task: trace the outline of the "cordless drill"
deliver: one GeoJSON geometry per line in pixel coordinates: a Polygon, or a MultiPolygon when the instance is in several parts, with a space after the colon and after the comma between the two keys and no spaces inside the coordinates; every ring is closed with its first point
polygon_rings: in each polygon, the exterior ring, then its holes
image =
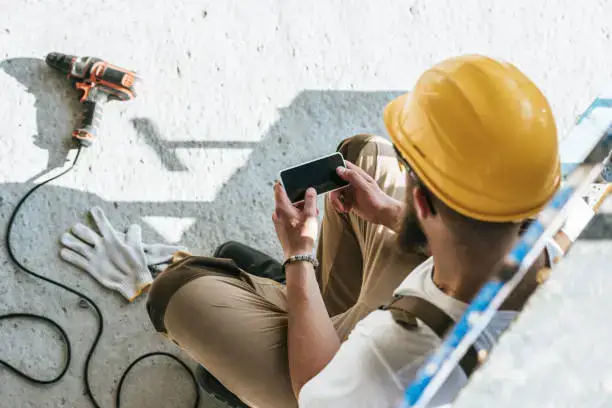
{"type": "Polygon", "coordinates": [[[82,146],[86,147],[90,146],[97,135],[97,130],[102,114],[104,103],[112,99],[124,101],[133,99],[136,95],[134,85],[137,77],[135,73],[108,63],[98,58],[90,57],[79,57],[53,52],[47,55],[46,62],[49,66],[65,74],[77,90],[81,91],[80,101],[84,104],[84,112],[82,125],[71,133],[77,139],[82,146]]]}

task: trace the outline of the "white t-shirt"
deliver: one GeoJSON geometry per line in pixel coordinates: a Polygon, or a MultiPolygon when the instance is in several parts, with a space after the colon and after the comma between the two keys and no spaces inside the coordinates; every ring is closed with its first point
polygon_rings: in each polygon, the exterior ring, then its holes
{"type": "MultiPolygon", "coordinates": [[[[439,345],[441,341],[437,335],[423,323],[419,321],[419,327],[415,330],[407,330],[396,324],[389,311],[378,310],[371,313],[359,322],[331,361],[322,371],[303,386],[298,398],[299,406],[303,408],[344,408],[397,408],[402,400],[404,391],[429,353],[439,345]]],[[[444,311],[455,320],[459,319],[468,305],[447,295],[435,286],[432,279],[433,265],[433,258],[430,258],[412,271],[396,290],[394,294],[418,296],[424,298],[444,311]]],[[[427,407],[449,407],[460,390],[467,382],[467,378],[461,368],[456,367],[427,407]]],[[[498,338],[516,316],[516,312],[499,311],[475,344],[476,349],[491,349],[498,338]]]]}

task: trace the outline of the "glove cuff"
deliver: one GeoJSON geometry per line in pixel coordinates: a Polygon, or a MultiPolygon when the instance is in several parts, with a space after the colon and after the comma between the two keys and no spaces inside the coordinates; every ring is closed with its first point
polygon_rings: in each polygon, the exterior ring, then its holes
{"type": "Polygon", "coordinates": [[[136,279],[137,279],[134,285],[135,292],[132,298],[127,300],[131,302],[137,298],[140,294],[151,286],[153,279],[152,275],[148,267],[144,267],[146,268],[139,269],[137,273],[136,279]]]}
{"type": "Polygon", "coordinates": [[[115,289],[124,297],[130,302],[132,302],[139,296],[147,289],[152,285],[152,281],[148,281],[150,282],[135,283],[131,285],[129,284],[121,284],[115,289]]]}
{"type": "Polygon", "coordinates": [[[148,267],[142,267],[144,268],[139,268],[136,275],[136,280],[135,284],[140,286],[145,285],[149,285],[152,283],[153,279],[152,275],[148,267]]]}

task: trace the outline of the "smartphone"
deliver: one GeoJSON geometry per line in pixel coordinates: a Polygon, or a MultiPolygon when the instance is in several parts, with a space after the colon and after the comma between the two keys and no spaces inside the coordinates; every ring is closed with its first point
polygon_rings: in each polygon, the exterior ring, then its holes
{"type": "Polygon", "coordinates": [[[315,159],[281,171],[279,174],[279,178],[290,200],[294,204],[298,204],[304,201],[305,193],[308,188],[312,187],[316,190],[317,194],[322,194],[337,190],[346,187],[349,183],[338,176],[336,171],[337,167],[346,167],[344,159],[341,153],[337,152],[332,154],[315,159]]]}

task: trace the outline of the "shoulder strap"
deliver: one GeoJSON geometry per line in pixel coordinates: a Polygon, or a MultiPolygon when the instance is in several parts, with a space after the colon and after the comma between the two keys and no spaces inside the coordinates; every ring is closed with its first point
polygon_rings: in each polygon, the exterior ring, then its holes
{"type": "MultiPolygon", "coordinates": [[[[422,321],[442,339],[446,333],[455,322],[442,310],[428,301],[419,297],[413,296],[398,296],[389,305],[383,308],[390,311],[395,322],[406,329],[411,330],[415,329],[418,325],[417,319],[422,321]]],[[[469,378],[478,364],[478,354],[472,345],[459,363],[465,374],[469,378]]]]}

